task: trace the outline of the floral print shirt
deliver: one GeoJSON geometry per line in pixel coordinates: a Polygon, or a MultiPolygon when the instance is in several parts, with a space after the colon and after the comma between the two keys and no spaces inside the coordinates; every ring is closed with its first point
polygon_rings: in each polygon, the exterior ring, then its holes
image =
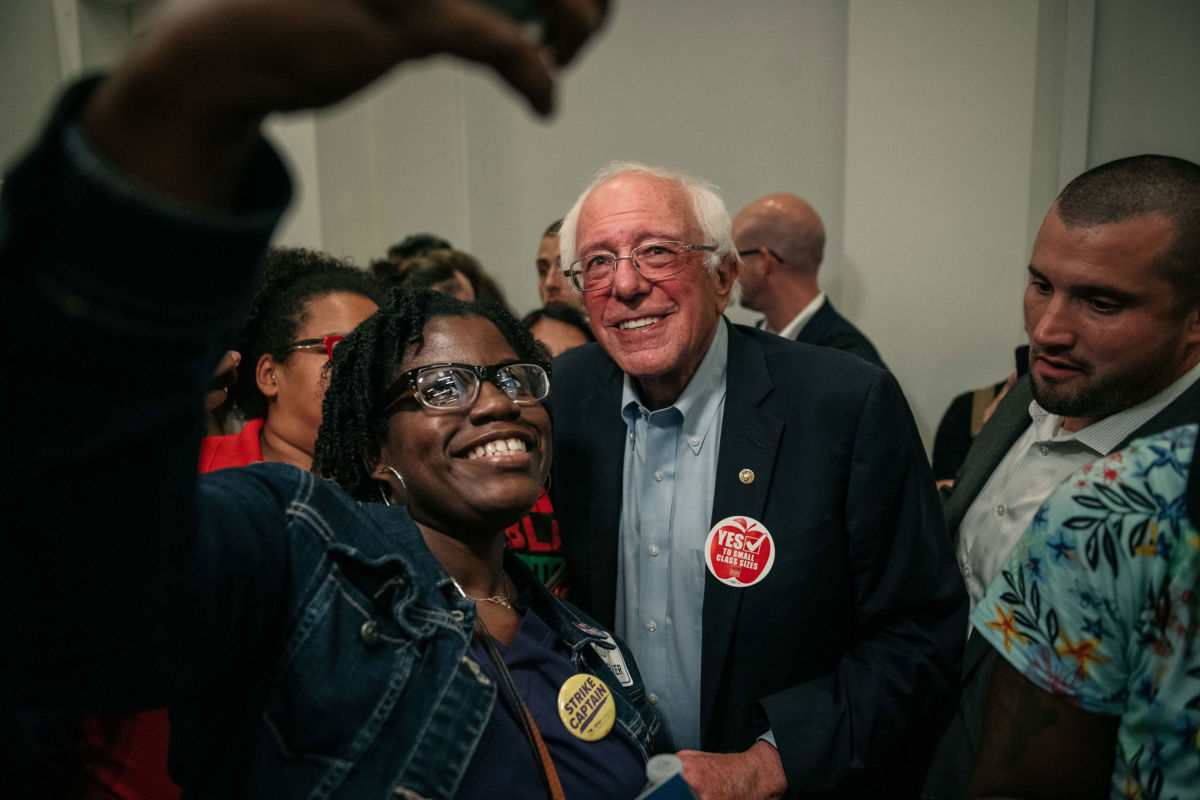
{"type": "Polygon", "coordinates": [[[1186,511],[1186,488],[1199,426],[1191,424],[1133,442],[1129,448],[1094,462],[1068,478],[1043,504],[973,615],[976,635],[982,635],[1023,675],[1042,689],[1063,696],[1089,712],[1120,716],[1111,786],[1113,798],[1194,798],[1200,796],[1200,601],[1200,533],[1186,511]]]}

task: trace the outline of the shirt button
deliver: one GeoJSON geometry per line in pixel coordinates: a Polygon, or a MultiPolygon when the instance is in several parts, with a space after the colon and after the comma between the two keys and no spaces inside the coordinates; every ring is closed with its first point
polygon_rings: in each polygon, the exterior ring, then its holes
{"type": "Polygon", "coordinates": [[[634,434],[633,432],[629,432],[628,437],[631,442],[634,438],[634,434]]]}
{"type": "Polygon", "coordinates": [[[996,512],[998,516],[1005,516],[1007,512],[1007,507],[1003,504],[999,504],[996,508],[996,512]]]}
{"type": "Polygon", "coordinates": [[[650,693],[647,697],[647,701],[651,704],[656,705],[659,699],[656,693],[650,693]]]}
{"type": "Polygon", "coordinates": [[[973,572],[972,568],[969,565],[965,564],[962,567],[962,573],[964,577],[969,578],[972,576],[973,572]]]}
{"type": "Polygon", "coordinates": [[[689,439],[691,446],[699,446],[700,442],[699,437],[693,436],[689,439]]]}
{"type": "Polygon", "coordinates": [[[661,471],[657,471],[654,473],[654,477],[657,482],[661,482],[664,478],[664,473],[661,471]]]}
{"type": "Polygon", "coordinates": [[[654,545],[650,545],[648,549],[651,556],[656,557],[660,554],[660,550],[658,546],[654,545]]]}
{"type": "Polygon", "coordinates": [[[653,632],[656,630],[657,626],[656,622],[653,620],[649,620],[646,624],[646,628],[648,631],[653,632]]]}
{"type": "Polygon", "coordinates": [[[361,625],[360,630],[360,637],[364,643],[370,646],[374,646],[380,641],[381,635],[379,632],[379,626],[377,622],[373,620],[368,620],[361,625]]]}
{"type": "Polygon", "coordinates": [[[1043,456],[1047,456],[1049,453],[1049,449],[1047,446],[1043,445],[1038,447],[1038,453],[1043,456]]]}

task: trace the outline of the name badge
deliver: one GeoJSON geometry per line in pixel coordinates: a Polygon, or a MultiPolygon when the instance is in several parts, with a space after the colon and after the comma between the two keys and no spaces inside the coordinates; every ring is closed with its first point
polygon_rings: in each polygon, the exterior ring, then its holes
{"type": "Polygon", "coordinates": [[[626,688],[633,685],[633,679],[621,652],[613,636],[608,632],[578,621],[575,626],[591,638],[599,641],[589,643],[599,657],[608,667],[621,685],[626,688]]]}

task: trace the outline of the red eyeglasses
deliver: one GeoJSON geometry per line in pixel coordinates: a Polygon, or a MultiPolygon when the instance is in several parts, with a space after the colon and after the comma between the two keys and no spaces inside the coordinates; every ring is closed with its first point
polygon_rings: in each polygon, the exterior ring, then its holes
{"type": "Polygon", "coordinates": [[[286,345],[283,349],[283,353],[288,353],[294,350],[306,350],[314,352],[324,351],[329,359],[332,359],[334,350],[337,345],[346,338],[344,335],[332,335],[320,338],[306,339],[297,341],[286,345]]]}

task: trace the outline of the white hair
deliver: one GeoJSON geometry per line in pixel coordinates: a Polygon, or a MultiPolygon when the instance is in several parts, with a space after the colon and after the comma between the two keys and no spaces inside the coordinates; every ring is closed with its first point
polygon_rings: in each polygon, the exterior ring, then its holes
{"type": "Polygon", "coordinates": [[[579,196],[564,217],[559,233],[561,264],[564,271],[579,257],[576,251],[576,229],[581,208],[592,192],[600,186],[621,175],[628,173],[642,173],[678,184],[691,197],[693,213],[704,241],[687,244],[713,244],[718,248],[715,252],[705,253],[705,265],[711,274],[723,260],[739,261],[732,235],[730,215],[715,186],[707,182],[679,172],[628,161],[616,161],[600,169],[590,184],[579,196]]]}

